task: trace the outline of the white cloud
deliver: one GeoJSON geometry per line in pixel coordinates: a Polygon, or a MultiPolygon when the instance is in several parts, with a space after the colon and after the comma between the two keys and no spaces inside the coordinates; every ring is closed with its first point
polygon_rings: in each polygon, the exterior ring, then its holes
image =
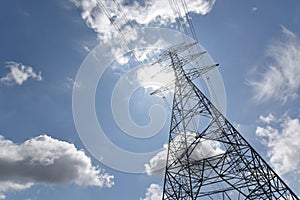
{"type": "Polygon", "coordinates": [[[84,45],[84,47],[83,47],[86,52],[90,52],[91,50],[88,46],[84,45]]]}
{"type": "Polygon", "coordinates": [[[254,12],[258,10],[259,9],[255,6],[253,6],[251,10],[254,12]]]}
{"type": "Polygon", "coordinates": [[[273,113],[269,113],[269,115],[265,117],[261,115],[259,116],[259,120],[261,120],[263,122],[268,124],[277,120],[275,118],[272,114],[273,113]]]}
{"type": "Polygon", "coordinates": [[[66,79],[66,83],[65,83],[67,88],[71,88],[71,89],[75,88],[79,88],[80,86],[81,85],[72,78],[68,77],[66,79]]]}
{"type": "MultiPolygon", "coordinates": [[[[99,2],[106,6],[106,8],[111,17],[111,21],[107,17],[104,13],[100,8],[100,4],[95,0],[71,0],[76,6],[82,9],[81,17],[85,20],[87,25],[91,28],[95,30],[98,35],[100,40],[107,41],[112,38],[113,35],[117,33],[117,32],[111,22],[116,23],[120,29],[124,29],[128,28],[128,21],[133,24],[144,25],[154,24],[159,25],[169,25],[175,22],[175,18],[178,16],[173,13],[172,8],[169,3],[169,1],[154,0],[142,1],[143,2],[134,1],[130,3],[126,0],[114,1],[107,0],[99,2]],[[121,5],[122,9],[121,11],[118,6],[115,2],[117,2],[121,5]]],[[[186,0],[186,4],[189,11],[195,13],[204,15],[208,13],[212,8],[216,0],[201,0],[197,1],[191,0],[186,0]]],[[[180,9],[181,14],[185,13],[181,4],[180,9]]]]}
{"type": "Polygon", "coordinates": [[[148,66],[137,70],[136,78],[140,85],[144,85],[145,88],[150,88],[155,90],[158,89],[172,91],[174,90],[175,80],[175,75],[173,71],[174,70],[165,70],[169,68],[167,68],[159,64],[155,64],[155,65],[148,66]]]}
{"type": "Polygon", "coordinates": [[[130,59],[129,58],[128,56],[123,55],[124,52],[122,48],[120,47],[115,47],[117,48],[112,48],[111,50],[113,55],[115,55],[115,57],[118,63],[122,65],[124,65],[128,63],[130,59]]]}
{"type": "Polygon", "coordinates": [[[145,198],[140,198],[140,200],[161,200],[162,198],[163,190],[161,186],[157,184],[151,184],[147,190],[145,198]]]}
{"type": "Polygon", "coordinates": [[[256,95],[254,97],[256,101],[260,102],[274,98],[284,103],[290,98],[295,99],[297,96],[297,92],[300,86],[300,41],[298,37],[292,32],[283,26],[282,27],[282,31],[285,38],[275,41],[268,46],[267,51],[267,55],[272,61],[272,63],[268,64],[267,70],[259,75],[261,76],[259,80],[253,80],[249,81],[250,84],[254,89],[256,95]]]}
{"type": "MultiPolygon", "coordinates": [[[[194,150],[192,152],[190,155],[190,158],[196,160],[204,159],[205,158],[224,153],[224,152],[220,147],[219,143],[211,140],[205,140],[200,138],[196,138],[196,133],[187,133],[186,136],[188,145],[191,146],[195,140],[201,140],[196,144],[195,148],[189,148],[194,150]]],[[[149,175],[156,174],[163,174],[165,169],[168,149],[168,145],[165,144],[162,151],[158,152],[145,166],[146,173],[149,175]]],[[[170,157],[169,159],[181,159],[178,157],[181,157],[186,150],[186,149],[182,147],[185,142],[185,138],[183,134],[178,134],[175,138],[171,143],[172,148],[181,149],[177,151],[177,157],[175,158],[170,157]]]]}
{"type": "Polygon", "coordinates": [[[145,170],[148,175],[151,175],[155,173],[157,174],[161,174],[162,175],[164,171],[166,165],[166,161],[168,149],[168,145],[165,144],[163,147],[163,150],[159,152],[153,157],[150,159],[149,163],[145,164],[145,170]]]}
{"type": "Polygon", "coordinates": [[[38,136],[28,140],[21,144],[16,144],[0,135],[0,195],[4,196],[4,193],[10,191],[17,191],[26,189],[36,184],[44,184],[48,185],[59,184],[68,184],[73,183],[77,185],[84,186],[110,187],[114,185],[113,176],[103,172],[102,170],[92,165],[91,160],[82,150],[77,150],[75,146],[67,142],[57,140],[45,135],[38,136]]]}
{"type": "Polygon", "coordinates": [[[256,134],[261,137],[262,143],[266,145],[269,149],[267,154],[270,158],[270,162],[278,173],[283,174],[291,172],[297,172],[300,166],[300,123],[299,119],[293,119],[286,115],[280,119],[276,119],[276,122],[278,122],[279,126],[277,124],[277,127],[268,125],[264,127],[257,127],[256,134]]]}
{"type": "Polygon", "coordinates": [[[41,72],[35,72],[32,67],[24,65],[21,63],[19,63],[11,61],[6,63],[7,64],[6,67],[9,68],[10,68],[10,72],[5,76],[4,77],[0,77],[0,83],[11,85],[12,84],[16,84],[21,85],[30,78],[40,81],[42,80],[41,72]]]}

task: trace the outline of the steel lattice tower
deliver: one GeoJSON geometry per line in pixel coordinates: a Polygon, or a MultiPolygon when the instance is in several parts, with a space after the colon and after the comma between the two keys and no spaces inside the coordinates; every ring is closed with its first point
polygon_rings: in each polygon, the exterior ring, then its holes
{"type": "Polygon", "coordinates": [[[199,69],[194,68],[186,69],[184,67],[189,61],[195,57],[202,56],[203,52],[196,54],[183,57],[180,54],[196,44],[192,44],[183,44],[172,47],[165,51],[157,62],[168,62],[168,67],[172,68],[175,74],[175,85],[173,101],[171,123],[169,135],[169,145],[165,173],[163,193],[163,199],[191,200],[200,199],[295,199],[299,199],[292,191],[242,136],[197,87],[192,80],[218,65],[207,66],[199,69]],[[207,121],[207,125],[201,125],[201,120],[207,121]],[[194,121],[200,121],[199,125],[194,121]]]}

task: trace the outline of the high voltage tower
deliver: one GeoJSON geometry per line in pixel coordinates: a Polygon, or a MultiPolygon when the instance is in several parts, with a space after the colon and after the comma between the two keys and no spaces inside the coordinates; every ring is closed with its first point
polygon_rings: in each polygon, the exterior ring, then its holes
{"type": "MultiPolygon", "coordinates": [[[[299,198],[293,192],[242,136],[211,102],[197,87],[192,80],[200,76],[212,68],[216,67],[218,64],[197,68],[186,68],[185,66],[192,59],[199,56],[202,56],[205,52],[184,56],[181,55],[194,45],[194,44],[183,44],[172,47],[162,53],[159,62],[167,65],[172,68],[175,74],[175,85],[173,101],[171,123],[169,135],[169,144],[163,190],[163,200],[167,200],[226,199],[291,199],[295,200],[299,198]],[[210,151],[206,151],[209,148],[215,149],[210,151]],[[207,121],[207,125],[200,124],[207,121]],[[206,150],[201,152],[201,148],[206,150]]],[[[157,93],[160,91],[156,91],[152,93],[157,93]]]]}
{"type": "MultiPolygon", "coordinates": [[[[218,65],[214,64],[209,66],[186,67],[193,60],[204,55],[206,52],[199,52],[194,54],[186,53],[197,43],[191,43],[187,42],[171,47],[163,52],[157,62],[174,71],[175,76],[171,123],[169,135],[169,143],[165,173],[162,199],[167,200],[226,199],[288,199],[295,200],[299,198],[293,192],[274,171],[221,113],[200,90],[192,81],[218,65]]],[[[126,25],[133,29],[134,27],[119,1],[114,0],[110,1],[96,0],[96,5],[107,17],[112,25],[119,34],[125,48],[131,49],[130,42],[122,30],[122,26],[126,25]],[[117,12],[119,16],[112,14],[117,12]]],[[[197,41],[197,38],[186,0],[169,0],[170,7],[172,10],[180,31],[197,41]]],[[[165,87],[161,89],[153,92],[152,94],[161,93],[169,88],[165,87]]]]}

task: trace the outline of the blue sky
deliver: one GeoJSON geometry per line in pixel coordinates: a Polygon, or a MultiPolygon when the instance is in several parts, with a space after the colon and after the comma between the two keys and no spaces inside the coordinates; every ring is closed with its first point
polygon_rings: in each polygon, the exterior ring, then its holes
{"type": "MultiPolygon", "coordinates": [[[[110,40],[115,31],[98,11],[83,13],[93,5],[92,0],[63,0],[41,1],[3,0],[0,4],[0,125],[0,166],[6,167],[9,159],[14,164],[13,170],[0,172],[0,199],[138,199],[143,198],[154,199],[163,180],[162,175],[154,175],[126,173],[107,166],[94,157],[82,141],[75,125],[72,108],[72,98],[73,88],[81,88],[80,82],[75,82],[77,74],[83,62],[97,45],[105,40],[110,40]],[[17,161],[27,166],[30,173],[24,175],[20,166],[17,161]],[[59,177],[51,178],[63,168],[72,174],[62,173],[59,177]],[[37,174],[31,169],[45,170],[43,175],[37,174]],[[52,166],[51,170],[46,170],[46,166],[52,166]]],[[[193,22],[199,42],[209,53],[215,62],[220,64],[219,70],[225,86],[227,99],[227,117],[256,149],[275,169],[296,193],[300,196],[300,146],[299,98],[300,76],[300,16],[299,12],[300,0],[277,1],[266,0],[262,1],[255,0],[243,1],[232,0],[224,1],[216,0],[207,7],[201,6],[202,1],[190,1],[193,22]]],[[[130,101],[130,111],[136,123],[142,126],[149,123],[148,110],[152,103],[164,104],[167,116],[165,125],[159,135],[147,139],[133,138],[123,133],[115,122],[112,114],[110,96],[116,83],[125,73],[118,63],[116,66],[106,70],[96,90],[95,102],[96,114],[108,138],[121,147],[131,152],[147,152],[161,148],[167,140],[169,115],[168,107],[160,97],[149,97],[150,89],[145,87],[135,92],[130,101]]],[[[135,25],[146,26],[170,26],[173,18],[168,10],[161,8],[165,4],[155,0],[146,10],[144,1],[134,4],[130,1],[122,1],[121,5],[129,18],[135,25]],[[137,8],[143,11],[139,13],[137,8]]],[[[89,118],[84,125],[89,126],[89,118]]]]}

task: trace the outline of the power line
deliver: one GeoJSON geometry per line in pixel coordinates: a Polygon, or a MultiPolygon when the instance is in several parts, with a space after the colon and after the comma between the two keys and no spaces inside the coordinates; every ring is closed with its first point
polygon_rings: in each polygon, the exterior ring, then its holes
{"type": "Polygon", "coordinates": [[[177,21],[178,26],[180,27],[185,34],[190,36],[196,41],[198,41],[195,29],[190,15],[190,10],[189,12],[187,4],[185,0],[180,0],[180,5],[179,2],[176,0],[169,0],[169,3],[172,10],[175,16],[178,20],[177,21]],[[182,22],[182,20],[186,20],[186,23],[182,22]],[[188,26],[186,24],[187,22],[188,26]]]}
{"type": "MultiPolygon", "coordinates": [[[[129,41],[125,38],[127,38],[124,34],[122,30],[122,25],[118,24],[117,21],[119,20],[114,20],[114,17],[116,16],[112,16],[104,3],[100,0],[96,0],[97,2],[98,7],[102,10],[111,23],[120,35],[120,37],[123,42],[127,48],[128,50],[132,50],[132,54],[136,61],[140,64],[142,64],[142,63],[138,58],[136,54],[132,49],[129,44],[129,41]]],[[[134,30],[134,28],[132,24],[121,7],[119,3],[114,0],[113,0],[118,9],[121,13],[123,13],[121,17],[124,21],[125,22],[124,25],[129,24],[132,29],[134,30]]]]}
{"type": "Polygon", "coordinates": [[[198,41],[197,38],[197,36],[193,25],[192,20],[189,14],[191,12],[189,12],[187,4],[185,0],[181,0],[181,2],[183,6],[185,12],[185,16],[190,28],[192,36],[194,40],[198,41]]]}

